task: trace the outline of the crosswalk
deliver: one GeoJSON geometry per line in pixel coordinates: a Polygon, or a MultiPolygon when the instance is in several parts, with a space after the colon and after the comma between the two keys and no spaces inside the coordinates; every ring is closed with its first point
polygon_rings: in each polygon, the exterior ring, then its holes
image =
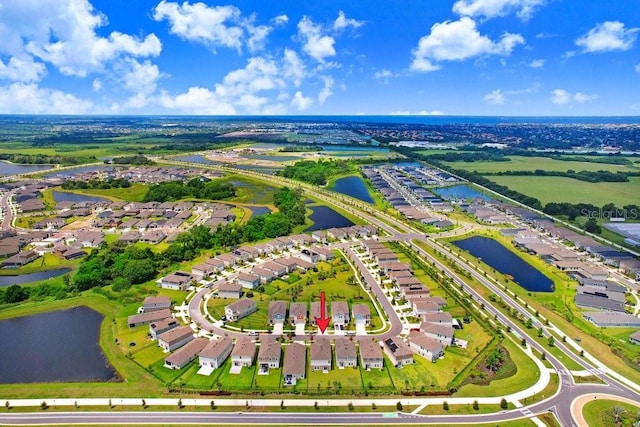
{"type": "Polygon", "coordinates": [[[530,409],[526,408],[522,408],[521,411],[522,414],[527,417],[533,415],[532,411],[530,409]]]}

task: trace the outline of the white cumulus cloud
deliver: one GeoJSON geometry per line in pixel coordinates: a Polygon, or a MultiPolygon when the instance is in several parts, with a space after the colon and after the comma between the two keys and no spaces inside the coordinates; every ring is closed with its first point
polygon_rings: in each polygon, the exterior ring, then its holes
{"type": "Polygon", "coordinates": [[[640,73],[640,64],[637,64],[635,67],[635,71],[639,73],[640,73]]]}
{"type": "Polygon", "coordinates": [[[208,89],[200,87],[190,87],[187,92],[173,96],[163,92],[160,97],[159,102],[163,107],[170,109],[179,111],[186,114],[227,115],[232,115],[236,114],[236,109],[230,104],[222,100],[213,92],[208,89]]]}
{"type": "Polygon", "coordinates": [[[412,70],[422,72],[436,71],[442,67],[437,62],[446,61],[459,61],[482,55],[495,55],[508,56],[517,45],[524,43],[523,37],[518,34],[504,33],[499,41],[492,41],[489,37],[481,35],[477,30],[475,21],[468,17],[463,17],[457,21],[447,21],[433,25],[429,34],[420,39],[418,45],[413,51],[413,60],[411,66],[412,70]]]}
{"type": "Polygon", "coordinates": [[[339,11],[338,17],[336,19],[333,24],[333,29],[337,31],[341,31],[350,27],[353,28],[357,28],[361,27],[364,23],[363,21],[359,21],[351,18],[347,18],[343,11],[339,11]]]}
{"type": "Polygon", "coordinates": [[[597,99],[598,95],[594,95],[586,94],[581,92],[577,92],[573,94],[568,91],[564,89],[556,89],[551,92],[551,102],[558,105],[566,105],[574,102],[577,103],[582,103],[589,102],[593,100],[597,99]]]}
{"type": "Polygon", "coordinates": [[[314,23],[309,17],[305,16],[300,21],[297,26],[298,30],[298,34],[303,44],[303,51],[319,62],[323,62],[326,58],[335,56],[336,52],[334,46],[335,38],[329,35],[323,33],[322,27],[319,25],[314,23]]]}
{"type": "Polygon", "coordinates": [[[39,62],[35,62],[32,57],[27,57],[24,59],[20,59],[16,57],[11,57],[6,65],[0,58],[0,78],[13,81],[28,82],[36,82],[41,80],[47,72],[45,65],[39,62]]]}
{"type": "Polygon", "coordinates": [[[583,52],[590,53],[614,51],[626,51],[631,49],[637,37],[640,28],[625,28],[624,22],[616,21],[606,21],[597,25],[579,38],[575,40],[575,44],[582,49],[583,52]]]}
{"type": "Polygon", "coordinates": [[[36,83],[21,83],[17,82],[0,88],[0,113],[4,114],[8,113],[13,114],[84,114],[92,112],[93,105],[90,101],[84,100],[67,93],[57,90],[39,87],[36,83]]]}
{"type": "Polygon", "coordinates": [[[499,89],[496,89],[486,94],[484,97],[485,102],[496,105],[503,105],[505,101],[505,96],[503,92],[499,89]]]}
{"type": "Polygon", "coordinates": [[[289,20],[288,16],[286,14],[282,14],[277,16],[272,19],[273,24],[276,25],[282,26],[287,24],[289,20]]]}
{"type": "Polygon", "coordinates": [[[333,93],[332,88],[333,90],[334,80],[331,76],[322,76],[321,79],[324,83],[323,87],[318,95],[318,103],[323,104],[333,93]]]}
{"type": "Polygon", "coordinates": [[[308,109],[313,103],[313,102],[312,98],[303,96],[302,92],[301,91],[297,91],[294,95],[293,99],[292,99],[290,104],[298,110],[301,111],[308,109]]]}
{"type": "Polygon", "coordinates": [[[8,57],[14,57],[31,66],[31,81],[41,78],[44,73],[41,66],[36,65],[35,58],[55,66],[62,74],[83,77],[92,72],[103,73],[108,65],[123,58],[138,57],[151,57],[159,55],[162,49],[161,41],[153,34],[142,36],[134,36],[116,31],[103,35],[98,33],[98,29],[107,25],[107,18],[95,10],[88,0],[40,0],[36,1],[11,1],[2,3],[2,18],[0,24],[0,53],[8,57]]]}
{"type": "Polygon", "coordinates": [[[466,16],[491,18],[501,16],[505,16],[515,11],[517,17],[524,20],[528,20],[534,11],[545,4],[547,0],[457,0],[453,6],[453,11],[460,15],[466,16]]]}
{"type": "Polygon", "coordinates": [[[544,67],[546,61],[543,59],[534,59],[528,64],[530,68],[538,69],[544,67]]]}

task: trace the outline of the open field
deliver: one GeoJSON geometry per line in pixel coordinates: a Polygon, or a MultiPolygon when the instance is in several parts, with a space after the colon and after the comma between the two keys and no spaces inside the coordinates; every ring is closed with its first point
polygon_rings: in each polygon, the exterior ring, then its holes
{"type": "Polygon", "coordinates": [[[489,176],[488,179],[518,192],[537,198],[544,204],[551,202],[590,203],[599,206],[609,203],[615,203],[618,207],[630,204],[640,204],[640,177],[630,177],[629,182],[617,183],[608,182],[598,183],[591,183],[565,177],[527,176],[489,176]]]}
{"type": "MultiPolygon", "coordinates": [[[[141,202],[149,189],[146,185],[139,183],[132,183],[130,187],[126,188],[104,189],[78,189],[69,192],[97,196],[108,198],[112,200],[120,200],[136,202],[141,202]]],[[[66,191],[58,187],[54,189],[58,191],[66,191]]]]}
{"type": "Polygon", "coordinates": [[[462,161],[458,162],[444,162],[449,166],[458,169],[478,172],[479,174],[509,171],[534,171],[537,169],[548,171],[561,171],[565,172],[570,169],[576,171],[597,171],[602,170],[614,172],[621,171],[638,171],[638,167],[629,165],[619,165],[602,163],[582,162],[558,160],[546,157],[507,156],[512,160],[508,161],[486,161],[466,162],[462,161]]]}

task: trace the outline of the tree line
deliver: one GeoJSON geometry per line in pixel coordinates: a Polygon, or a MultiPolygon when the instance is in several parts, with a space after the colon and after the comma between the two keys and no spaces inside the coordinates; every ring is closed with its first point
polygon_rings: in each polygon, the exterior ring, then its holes
{"type": "Polygon", "coordinates": [[[223,200],[236,196],[236,191],[232,184],[216,180],[211,180],[207,181],[198,177],[192,179],[187,182],[177,181],[169,181],[151,185],[144,197],[144,202],[154,201],[158,202],[173,201],[179,200],[185,198],[194,198],[216,200],[223,200]]]}
{"type": "Polygon", "coordinates": [[[38,154],[34,155],[26,154],[16,154],[0,153],[0,160],[7,161],[18,164],[52,164],[73,165],[85,163],[96,160],[94,156],[84,157],[79,157],[56,155],[50,155],[38,154]]]}
{"type": "Polygon", "coordinates": [[[321,160],[316,161],[306,160],[299,161],[292,165],[287,166],[282,170],[277,173],[281,176],[305,182],[315,185],[326,185],[328,177],[347,173],[351,170],[351,166],[347,160],[333,159],[321,160]]]}
{"type": "Polygon", "coordinates": [[[602,182],[629,182],[629,177],[635,177],[640,176],[640,172],[632,172],[622,171],[612,172],[603,170],[591,171],[582,170],[577,172],[573,170],[561,171],[550,171],[538,169],[532,171],[523,170],[519,171],[515,171],[483,172],[483,176],[546,176],[565,177],[587,182],[595,183],[602,182]]]}
{"type": "Polygon", "coordinates": [[[123,178],[117,178],[113,179],[102,180],[94,179],[89,181],[73,180],[66,180],[62,183],[61,187],[66,190],[83,189],[101,189],[124,188],[128,188],[132,185],[127,179],[123,178]]]}

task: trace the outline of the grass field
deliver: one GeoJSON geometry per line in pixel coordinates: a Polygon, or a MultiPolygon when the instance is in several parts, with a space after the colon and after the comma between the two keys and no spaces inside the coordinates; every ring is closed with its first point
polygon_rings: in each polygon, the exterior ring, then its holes
{"type": "Polygon", "coordinates": [[[636,406],[626,403],[603,399],[599,399],[587,403],[583,409],[583,415],[589,426],[609,427],[624,426],[631,426],[634,422],[639,420],[640,408],[640,403],[636,406]],[[620,424],[616,423],[616,413],[617,411],[620,424]]]}
{"type": "Polygon", "coordinates": [[[564,177],[502,176],[489,176],[487,178],[501,185],[507,186],[512,190],[537,198],[544,204],[551,202],[590,203],[599,206],[609,203],[614,203],[618,206],[623,206],[629,204],[640,204],[640,177],[631,177],[627,183],[613,183],[609,182],[599,183],[591,183],[564,177]]]}
{"type": "MultiPolygon", "coordinates": [[[[130,187],[126,188],[106,189],[86,189],[74,190],[70,192],[89,195],[93,195],[108,198],[112,200],[120,200],[136,202],[141,202],[149,189],[146,185],[138,183],[133,183],[130,187]]],[[[57,191],[65,191],[59,188],[56,188],[57,191]]]]}
{"type": "Polygon", "coordinates": [[[470,171],[476,171],[480,174],[487,173],[503,172],[508,170],[515,171],[533,171],[537,169],[548,171],[561,171],[565,172],[570,169],[576,171],[593,171],[604,170],[613,172],[620,171],[638,171],[638,166],[608,164],[602,163],[580,162],[559,160],[543,157],[507,156],[512,160],[503,162],[495,161],[459,162],[444,162],[449,166],[458,169],[470,171]]]}

